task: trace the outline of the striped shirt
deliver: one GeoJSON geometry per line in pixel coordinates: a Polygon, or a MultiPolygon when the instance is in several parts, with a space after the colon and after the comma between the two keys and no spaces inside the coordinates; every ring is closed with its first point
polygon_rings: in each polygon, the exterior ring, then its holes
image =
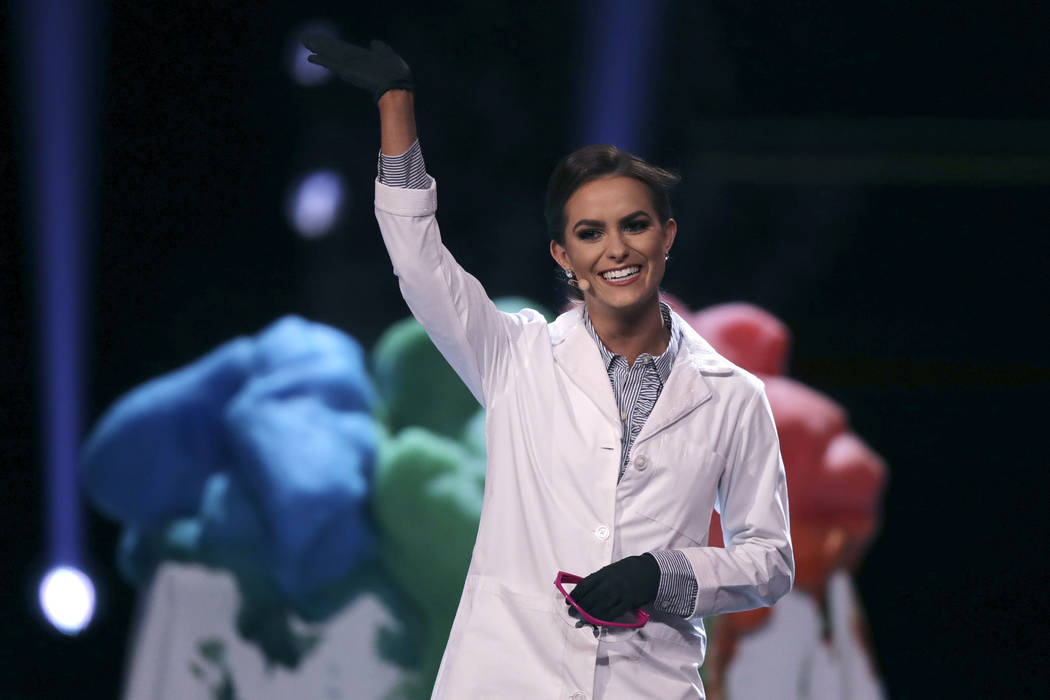
{"type": "Polygon", "coordinates": [[[397,156],[387,156],[380,152],[377,165],[379,181],[383,184],[392,187],[410,189],[428,189],[432,181],[426,170],[419,142],[417,139],[406,152],[397,156]]]}
{"type": "MultiPolygon", "coordinates": [[[[600,351],[616,398],[622,422],[621,455],[618,480],[623,477],[634,441],[652,410],[670,374],[681,338],[681,331],[671,316],[669,307],[662,301],[660,307],[664,325],[672,331],[668,348],[657,359],[646,353],[638,357],[633,366],[628,366],[626,359],[609,351],[598,337],[584,307],[584,316],[587,329],[600,351]]],[[[676,549],[650,552],[660,567],[660,582],[653,605],[665,613],[686,617],[692,614],[698,586],[692,568],[684,554],[676,549]]],[[[417,139],[405,153],[393,157],[379,153],[377,166],[379,182],[387,186],[412,189],[427,189],[433,180],[426,171],[420,145],[417,139]]]]}
{"type": "Polygon", "coordinates": [[[653,408],[670,374],[680,341],[680,330],[672,323],[669,306],[661,301],[660,310],[664,327],[672,332],[667,349],[657,358],[647,353],[642,353],[631,366],[623,356],[611,352],[598,337],[585,306],[584,319],[587,330],[599,349],[616,398],[622,423],[621,458],[618,480],[622,479],[629,461],[630,451],[636,438],[653,408]]]}

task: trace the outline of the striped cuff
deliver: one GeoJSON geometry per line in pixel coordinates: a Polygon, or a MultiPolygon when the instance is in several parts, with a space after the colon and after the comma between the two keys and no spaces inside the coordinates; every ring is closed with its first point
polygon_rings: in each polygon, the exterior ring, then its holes
{"type": "Polygon", "coordinates": [[[680,550],[661,550],[648,553],[657,561],[661,572],[658,590],[653,607],[665,613],[687,618],[691,616],[694,610],[698,584],[689,561],[680,550]]]}
{"type": "Polygon", "coordinates": [[[395,156],[387,156],[380,152],[377,165],[379,182],[390,187],[406,189],[429,189],[431,179],[426,170],[418,138],[405,153],[395,156]]]}

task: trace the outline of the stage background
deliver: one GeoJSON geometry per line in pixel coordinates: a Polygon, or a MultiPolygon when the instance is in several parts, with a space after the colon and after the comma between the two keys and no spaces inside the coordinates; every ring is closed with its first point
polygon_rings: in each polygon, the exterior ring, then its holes
{"type": "MultiPolygon", "coordinates": [[[[694,307],[730,300],[749,300],[778,314],[796,334],[790,373],[846,405],[855,430],[885,457],[891,469],[884,528],[858,578],[890,697],[1029,697],[1045,686],[1047,452],[1045,446],[1050,367],[1045,339],[1050,133],[1048,14],[1027,3],[839,3],[820,0],[806,3],[674,2],[649,52],[649,91],[639,143],[641,154],[684,175],[673,200],[680,232],[664,286],[694,307]]],[[[105,11],[97,186],[98,217],[88,251],[87,430],[108,404],[129,388],[289,312],[335,325],[369,346],[390,323],[406,315],[370,207],[378,137],[375,107],[354,89],[334,81],[309,89],[290,81],[285,62],[291,32],[312,18],[326,18],[351,41],[382,37],[403,54],[416,73],[419,128],[428,168],[440,184],[440,220],[448,247],[493,295],[524,294],[555,308],[560,304],[542,221],[542,193],[553,162],[581,144],[594,28],[593,7],[585,3],[399,2],[303,2],[292,3],[115,3],[105,11]],[[321,165],[341,171],[352,199],[335,233],[316,241],[296,236],[283,207],[294,177],[321,165]]],[[[114,697],[119,693],[135,597],[114,569],[117,526],[93,514],[87,519],[89,560],[101,597],[95,623],[77,638],[51,631],[37,611],[35,588],[43,567],[42,470],[26,215],[19,198],[12,51],[6,32],[0,165],[3,432],[0,438],[4,584],[1,694],[7,697],[114,697]]]]}

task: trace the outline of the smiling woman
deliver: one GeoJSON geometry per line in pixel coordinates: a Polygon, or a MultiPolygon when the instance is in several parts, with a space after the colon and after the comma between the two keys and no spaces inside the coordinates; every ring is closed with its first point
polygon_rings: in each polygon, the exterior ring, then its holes
{"type": "MultiPolygon", "coordinates": [[[[628,217],[631,221],[622,223],[637,227],[640,223],[634,220],[634,215],[647,214],[650,223],[674,227],[668,193],[679,182],[680,176],[650,164],[635,155],[622,151],[611,145],[592,145],[580,149],[563,159],[555,168],[548,182],[545,206],[545,214],[555,259],[567,272],[572,269],[556,254],[554,244],[564,248],[569,220],[568,204],[581,188],[600,179],[627,178],[644,187],[645,193],[632,192],[632,200],[639,205],[628,217]]],[[[576,229],[590,227],[604,232],[607,222],[589,217],[572,221],[572,232],[578,236],[582,233],[576,229]]],[[[585,297],[578,291],[570,290],[570,296],[581,300],[585,297]]],[[[668,241],[665,251],[669,250],[671,241],[668,241]]],[[[596,232],[588,231],[589,236],[596,232]]]]}
{"type": "Polygon", "coordinates": [[[547,215],[551,240],[551,255],[566,272],[571,296],[585,301],[591,323],[608,348],[633,363],[642,351],[658,357],[667,346],[670,330],[664,326],[660,313],[658,293],[668,255],[678,229],[671,215],[668,191],[678,180],[677,176],[606,144],[586,147],[568,156],[556,167],[548,185],[547,215]]]}
{"type": "Polygon", "coordinates": [[[375,199],[376,216],[405,300],[438,349],[485,408],[486,461],[484,502],[469,568],[432,697],[703,698],[698,670],[705,648],[704,617],[771,604],[789,591],[794,574],[784,473],[771,413],[759,380],[723,359],[658,297],[659,287],[677,229],[666,194],[678,177],[610,146],[591,146],[571,154],[553,170],[546,201],[552,254],[583,301],[551,323],[532,309],[507,314],[494,306],[479,281],[462,269],[442,243],[436,219],[436,183],[426,172],[416,134],[411,72],[393,49],[377,41],[367,49],[324,37],[308,37],[311,59],[374,95],[380,111],[381,149],[375,199]],[[720,510],[726,548],[706,546],[712,509],[720,510]],[[568,604],[552,583],[565,572],[581,576],[568,604]],[[627,618],[641,620],[644,626],[617,626],[627,618]]]}

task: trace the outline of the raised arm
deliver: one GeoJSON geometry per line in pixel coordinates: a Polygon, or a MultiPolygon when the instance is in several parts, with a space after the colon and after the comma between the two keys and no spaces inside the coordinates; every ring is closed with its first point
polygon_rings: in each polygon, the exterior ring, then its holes
{"type": "Polygon", "coordinates": [[[544,320],[538,313],[505,314],[494,307],[479,282],[460,267],[442,243],[436,220],[436,184],[425,174],[416,134],[412,77],[408,66],[388,45],[373,40],[367,50],[329,37],[311,36],[304,40],[305,46],[317,54],[308,59],[335,72],[346,81],[370,92],[379,107],[381,131],[380,175],[376,184],[376,216],[405,300],[430,337],[478,400],[486,406],[493,389],[504,386],[514,339],[525,323],[544,320]],[[393,163],[401,177],[387,179],[382,171],[385,163],[393,163]]]}

